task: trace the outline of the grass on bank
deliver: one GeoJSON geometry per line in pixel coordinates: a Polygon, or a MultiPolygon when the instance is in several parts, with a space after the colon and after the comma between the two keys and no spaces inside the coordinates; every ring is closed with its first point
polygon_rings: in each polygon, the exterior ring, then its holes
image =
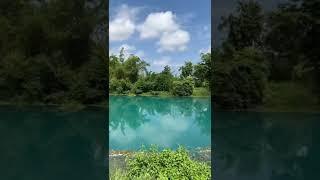
{"type": "Polygon", "coordinates": [[[281,82],[273,83],[275,82],[270,82],[267,89],[264,104],[258,109],[262,109],[264,111],[307,111],[305,112],[312,111],[320,111],[320,106],[315,95],[306,87],[301,84],[293,82],[281,82]]]}
{"type": "Polygon", "coordinates": [[[201,162],[196,161],[191,159],[189,154],[187,150],[181,147],[179,147],[176,151],[167,149],[160,151],[153,147],[148,150],[141,150],[126,158],[126,167],[113,170],[110,174],[110,180],[130,180],[135,179],[148,180],[152,180],[156,179],[160,180],[177,179],[182,180],[186,179],[201,180],[206,180],[211,179],[211,168],[208,164],[201,162]]]}

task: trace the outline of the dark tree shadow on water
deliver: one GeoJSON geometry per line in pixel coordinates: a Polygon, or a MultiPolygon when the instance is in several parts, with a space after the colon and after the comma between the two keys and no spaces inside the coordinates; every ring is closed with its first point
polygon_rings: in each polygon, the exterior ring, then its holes
{"type": "Polygon", "coordinates": [[[1,163],[0,161],[1,179],[6,180],[19,180],[23,179],[28,180],[40,180],[45,179],[49,180],[60,179],[76,180],[95,179],[105,179],[106,175],[106,132],[106,125],[107,119],[105,111],[87,111],[70,113],[55,111],[38,111],[36,109],[23,111],[18,110],[0,110],[0,134],[1,142],[0,155],[1,163]]]}
{"type": "Polygon", "coordinates": [[[258,113],[252,112],[248,113],[226,112],[215,112],[214,140],[215,145],[213,161],[216,168],[215,174],[216,179],[227,179],[231,180],[235,179],[240,180],[244,179],[249,180],[262,180],[293,179],[291,180],[318,179],[310,177],[318,177],[317,171],[313,171],[317,165],[315,160],[320,156],[316,153],[318,146],[320,137],[317,130],[320,126],[319,118],[320,114],[296,113],[258,113]]]}

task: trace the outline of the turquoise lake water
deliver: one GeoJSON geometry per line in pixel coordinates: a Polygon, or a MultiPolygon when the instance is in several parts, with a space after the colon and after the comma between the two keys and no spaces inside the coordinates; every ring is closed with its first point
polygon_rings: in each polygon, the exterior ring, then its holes
{"type": "MultiPolygon", "coordinates": [[[[108,120],[106,109],[88,109],[77,112],[62,112],[50,107],[45,108],[41,107],[18,108],[14,107],[0,107],[0,180],[51,180],[64,179],[71,180],[106,179],[107,147],[108,120]]],[[[214,112],[213,124],[213,163],[215,179],[238,180],[314,180],[320,179],[319,163],[320,159],[320,114],[316,113],[236,112],[214,112]]],[[[211,129],[209,100],[200,98],[175,98],[125,97],[110,97],[110,149],[136,149],[142,144],[157,144],[168,147],[175,147],[180,144],[190,147],[206,147],[210,145],[211,129]]]]}
{"type": "Polygon", "coordinates": [[[135,150],[141,148],[142,145],[148,146],[152,144],[158,145],[159,147],[176,148],[180,145],[182,145],[188,148],[207,147],[211,147],[211,117],[210,98],[194,98],[150,97],[138,97],[116,96],[109,96],[109,149],[114,150],[135,150]]]}

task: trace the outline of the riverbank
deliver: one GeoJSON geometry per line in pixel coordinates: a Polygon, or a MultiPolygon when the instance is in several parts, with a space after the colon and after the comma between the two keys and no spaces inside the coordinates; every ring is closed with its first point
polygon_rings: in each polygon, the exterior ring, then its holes
{"type": "Polygon", "coordinates": [[[311,112],[309,113],[316,112],[320,112],[320,104],[317,99],[315,95],[305,86],[301,84],[293,82],[269,82],[265,93],[265,97],[263,103],[259,106],[246,109],[234,109],[214,108],[217,106],[213,106],[215,111],[237,111],[258,112],[311,112]]]}
{"type": "Polygon", "coordinates": [[[116,96],[139,96],[162,97],[210,97],[210,91],[206,88],[201,87],[197,88],[194,88],[193,93],[191,96],[175,96],[169,92],[167,91],[157,91],[149,92],[138,94],[131,93],[125,94],[109,93],[109,95],[116,96]]]}
{"type": "Polygon", "coordinates": [[[0,106],[14,106],[19,108],[30,107],[52,107],[62,111],[77,111],[82,110],[88,108],[108,108],[108,102],[106,101],[104,101],[98,104],[83,104],[75,102],[70,102],[63,104],[42,103],[38,102],[36,103],[18,102],[8,102],[0,101],[0,106]]]}

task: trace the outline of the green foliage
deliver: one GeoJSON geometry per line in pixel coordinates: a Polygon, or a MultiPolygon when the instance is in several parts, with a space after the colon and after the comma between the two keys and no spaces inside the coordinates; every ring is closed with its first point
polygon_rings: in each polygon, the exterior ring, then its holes
{"type": "Polygon", "coordinates": [[[317,98],[314,98],[315,94],[309,89],[307,87],[300,83],[294,82],[269,82],[267,88],[264,108],[271,111],[280,111],[278,110],[287,111],[315,111],[319,109],[319,105],[317,101],[317,98]]]}
{"type": "Polygon", "coordinates": [[[203,87],[195,87],[193,90],[193,94],[191,95],[195,96],[204,97],[210,96],[210,93],[208,89],[203,87]]]}
{"type": "Polygon", "coordinates": [[[250,0],[248,1],[241,0],[243,1],[238,1],[238,6],[235,14],[231,14],[227,17],[222,17],[222,22],[219,27],[222,30],[228,30],[227,42],[232,44],[236,49],[241,49],[247,47],[257,46],[261,44],[262,39],[261,35],[263,31],[263,21],[264,15],[261,7],[257,1],[250,0]]]}
{"type": "MultiPolygon", "coordinates": [[[[120,169],[116,169],[118,170],[114,170],[116,171],[112,173],[111,174],[109,179],[112,180],[132,180],[132,178],[127,175],[126,172],[120,169]]],[[[140,177],[135,177],[135,179],[140,180],[153,180],[155,179],[151,177],[150,174],[146,173],[139,176],[140,177]]],[[[160,180],[165,179],[167,178],[163,178],[163,176],[158,178],[160,180]]]]}
{"type": "Polygon", "coordinates": [[[193,65],[191,61],[187,61],[189,62],[185,62],[185,65],[180,67],[179,70],[180,71],[181,71],[180,77],[183,78],[187,78],[185,77],[192,76],[193,74],[193,65]]]}
{"type": "Polygon", "coordinates": [[[217,60],[214,66],[214,91],[213,98],[216,104],[221,107],[228,108],[248,108],[257,105],[261,104],[263,102],[265,87],[266,87],[268,68],[264,58],[261,52],[251,48],[247,48],[235,53],[230,61],[226,62],[218,61],[217,60]]]}
{"type": "Polygon", "coordinates": [[[151,81],[146,79],[147,78],[143,78],[139,79],[135,84],[134,87],[134,91],[137,91],[138,90],[144,93],[147,92],[148,92],[154,89],[154,82],[151,81]]]}
{"type": "Polygon", "coordinates": [[[189,78],[188,78],[178,81],[174,81],[173,83],[172,90],[172,94],[176,96],[189,96],[193,94],[193,81],[191,77],[189,78]]]}
{"type": "Polygon", "coordinates": [[[115,79],[111,79],[111,81],[109,83],[109,90],[111,93],[124,94],[128,94],[131,89],[132,85],[130,81],[125,79],[121,79],[119,80],[115,79]]]}
{"type": "MultiPolygon", "coordinates": [[[[121,50],[119,56],[112,55],[109,59],[109,76],[110,80],[109,85],[109,92],[117,94],[125,94],[129,92],[129,91],[134,94],[139,95],[168,96],[168,95],[183,96],[188,96],[192,95],[194,83],[194,79],[197,79],[197,78],[193,76],[193,66],[191,62],[186,62],[186,65],[181,68],[182,74],[181,78],[176,77],[172,74],[170,66],[165,66],[163,70],[159,73],[152,72],[148,72],[146,68],[149,65],[138,57],[132,55],[127,58],[125,58],[123,54],[125,50],[121,50]]],[[[202,54],[201,57],[202,61],[197,65],[202,68],[201,71],[201,79],[198,78],[198,81],[203,87],[208,87],[208,84],[211,72],[210,67],[211,59],[210,54],[202,54]]]]}
{"type": "Polygon", "coordinates": [[[155,83],[154,86],[154,90],[159,91],[169,91],[171,89],[173,80],[172,76],[169,74],[163,73],[164,72],[160,73],[160,74],[156,76],[154,83],[155,83]]]}
{"type": "Polygon", "coordinates": [[[9,1],[5,0],[0,3],[0,96],[0,101],[20,101],[31,103],[63,104],[71,102],[73,103],[92,104],[102,102],[106,97],[107,71],[108,73],[105,49],[100,47],[106,46],[104,39],[106,35],[104,30],[97,32],[97,29],[105,29],[105,23],[103,19],[106,15],[104,10],[106,4],[102,2],[98,2],[93,5],[88,6],[89,0],[78,0],[67,2],[62,0],[50,1],[39,1],[32,3],[28,1],[11,0],[9,1]]]}
{"type": "MultiPolygon", "coordinates": [[[[254,108],[260,105],[279,107],[289,106],[289,103],[284,103],[291,101],[297,108],[299,105],[287,96],[291,94],[285,91],[285,86],[279,89],[275,88],[277,92],[281,92],[282,95],[275,93],[271,93],[267,87],[268,81],[280,83],[299,84],[313,90],[313,94],[318,97],[318,104],[320,101],[320,84],[319,86],[320,72],[319,63],[320,51],[318,46],[315,46],[313,42],[319,41],[319,13],[316,13],[320,6],[320,2],[316,0],[296,0],[287,2],[269,12],[263,11],[258,2],[250,0],[241,0],[238,4],[236,11],[228,16],[222,18],[222,22],[219,26],[220,30],[227,30],[227,36],[221,47],[216,48],[211,56],[214,60],[213,66],[213,85],[211,86],[216,107],[230,109],[239,109],[254,108]],[[270,100],[270,97],[274,98],[279,100],[270,100]]],[[[196,87],[202,84],[197,81],[205,76],[202,73],[204,68],[196,65],[194,68],[195,83],[196,87]]],[[[298,88],[296,93],[304,97],[308,94],[298,88]]]]}
{"type": "Polygon", "coordinates": [[[201,62],[195,65],[194,68],[194,74],[193,74],[195,81],[195,86],[198,87],[206,87],[208,83],[209,84],[211,88],[213,86],[211,85],[213,80],[212,77],[212,67],[213,63],[211,59],[211,53],[207,53],[205,54],[201,54],[201,62]]]}
{"type": "Polygon", "coordinates": [[[184,148],[180,147],[175,151],[168,149],[166,149],[160,152],[155,148],[152,148],[149,150],[139,152],[127,159],[127,176],[132,179],[135,179],[143,176],[148,177],[152,177],[152,179],[185,179],[206,180],[211,178],[211,171],[210,166],[204,163],[198,162],[190,159],[188,152],[184,148]]]}

